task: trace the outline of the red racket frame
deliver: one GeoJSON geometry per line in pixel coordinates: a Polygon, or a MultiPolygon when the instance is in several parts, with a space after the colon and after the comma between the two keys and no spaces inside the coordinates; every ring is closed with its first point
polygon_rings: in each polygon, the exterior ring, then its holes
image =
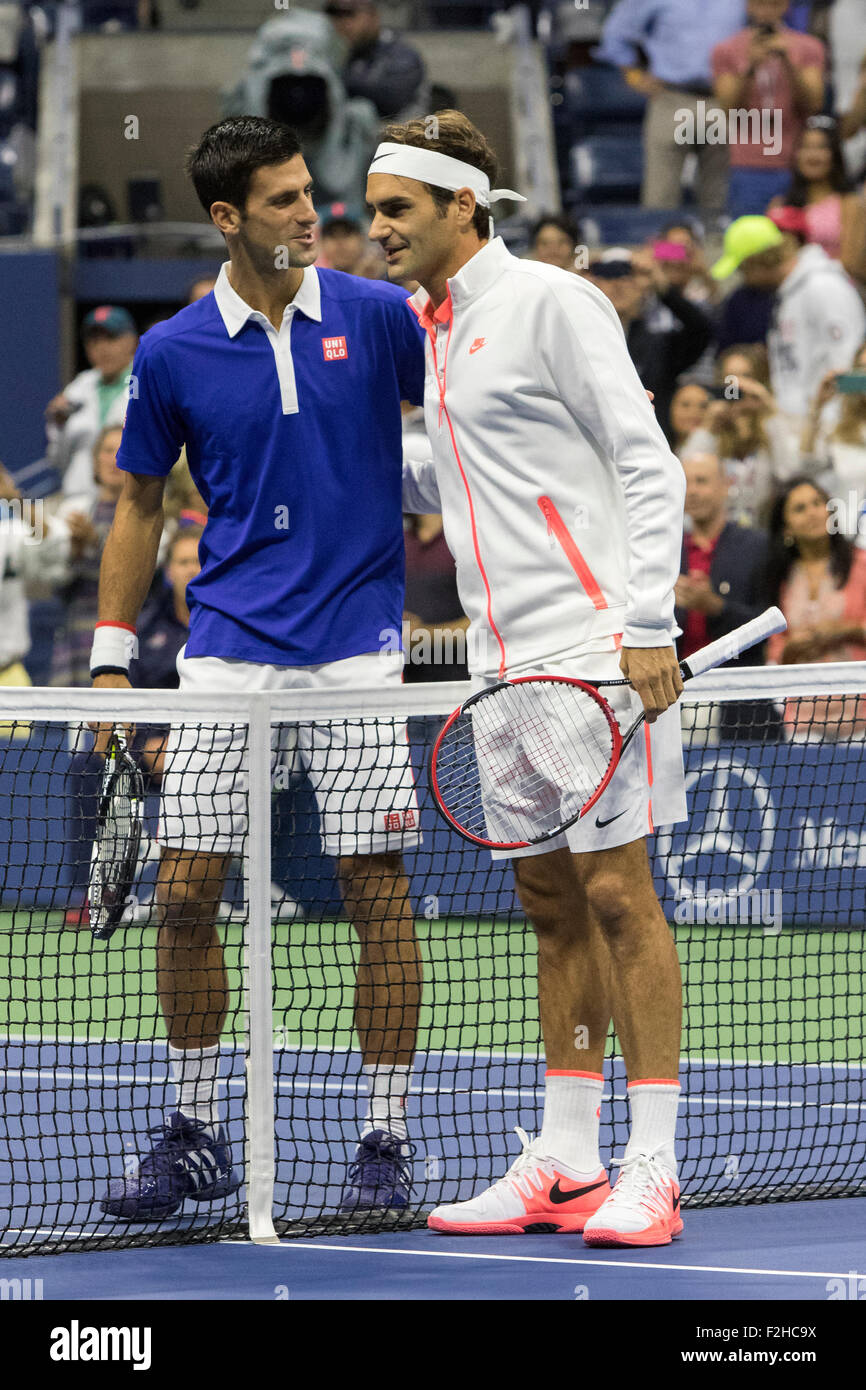
{"type": "Polygon", "coordinates": [[[506,850],[527,848],[554,838],[572,826],[594,806],[608,785],[619,762],[623,747],[623,736],[614,712],[609,703],[593,684],[574,678],[549,675],[530,675],[498,683],[473,695],[449,716],[437,738],[430,759],[430,773],[431,787],[438,810],[453,829],[465,839],[484,848],[506,850]],[[473,834],[460,825],[448,809],[440,793],[437,768],[439,751],[447,733],[460,716],[472,705],[504,688],[525,683],[552,683],[577,687],[592,697],[605,714],[613,736],[613,748],[608,769],[598,788],[577,814],[571,817],[556,828],[535,839],[509,842],[490,840],[473,834]]]}

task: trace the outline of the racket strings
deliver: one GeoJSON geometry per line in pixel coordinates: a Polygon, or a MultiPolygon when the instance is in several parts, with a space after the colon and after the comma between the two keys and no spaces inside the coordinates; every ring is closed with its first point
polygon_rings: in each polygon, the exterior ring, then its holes
{"type": "Polygon", "coordinates": [[[122,765],[111,778],[111,788],[105,799],[95,842],[89,896],[91,925],[97,927],[105,926],[112,911],[125,902],[137,858],[140,827],[140,799],[136,773],[122,765]]]}
{"type": "Polygon", "coordinates": [[[569,682],[538,681],[503,686],[465,709],[444,736],[437,761],[437,778],[440,795],[455,821],[467,832],[487,841],[506,844],[535,841],[556,831],[564,822],[573,820],[598,790],[610,766],[615,740],[604,708],[590,692],[569,682]]]}

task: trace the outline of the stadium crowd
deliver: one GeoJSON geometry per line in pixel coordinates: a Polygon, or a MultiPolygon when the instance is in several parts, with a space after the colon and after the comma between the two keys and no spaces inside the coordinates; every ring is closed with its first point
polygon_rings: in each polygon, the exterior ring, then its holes
{"type": "MultiPolygon", "coordinates": [[[[547,40],[553,99],[592,70],[644,100],[642,205],[658,213],[652,234],[627,245],[589,246],[584,226],[595,212],[572,187],[564,187],[565,212],[551,211],[528,229],[513,221],[503,228],[513,249],[587,277],[614,304],[638,371],[687,477],[686,528],[677,598],[682,656],[736,626],[771,601],[780,604],[789,619],[789,633],[769,646],[769,660],[784,662],[854,659],[866,656],[866,585],[863,581],[866,486],[866,220],[863,132],[866,128],[866,32],[847,0],[718,0],[711,6],[683,0],[593,0],[536,14],[539,35],[547,40]],[[689,154],[693,163],[691,191],[684,187],[689,154]],[[710,248],[725,226],[721,257],[710,248]]],[[[114,464],[139,326],[126,306],[99,305],[84,316],[81,331],[86,366],[46,406],[46,460],[58,482],[41,548],[6,545],[2,600],[10,636],[0,681],[16,683],[28,661],[27,602],[52,590],[63,599],[49,660],[52,684],[89,684],[87,649],[95,612],[99,561],[121,482],[114,464]]],[[[314,151],[327,164],[329,131],[317,129],[312,93],[341,91],[331,109],[358,145],[338,201],[322,208],[319,263],[359,276],[385,277],[380,249],[370,246],[355,184],[383,118],[426,111],[447,89],[435,88],[419,49],[386,26],[371,0],[327,0],[321,15],[304,12],[305,35],[335,34],[343,44],[344,66],[315,85],[278,87],[287,113],[310,123],[314,151]]],[[[439,517],[407,517],[407,673],[411,679],[463,676],[460,641],[466,629],[439,517]]],[[[198,536],[207,512],[181,459],[162,548],[166,566],[150,601],[160,646],[171,649],[184,612],[175,587],[178,536],[198,536]]],[[[158,5],[85,7],[91,23],[109,28],[157,25],[158,5]]],[[[26,71],[38,6],[22,6],[17,76],[26,71]]],[[[254,102],[249,73],[241,76],[228,102],[254,102]]],[[[258,35],[259,67],[274,35],[275,20],[258,35]]],[[[406,434],[423,429],[417,410],[406,410],[406,434]]],[[[190,287],[189,301],[212,290],[207,278],[190,287]]],[[[4,498],[17,496],[13,478],[3,474],[4,498]]],[[[152,680],[144,660],[138,678],[152,680]]]]}

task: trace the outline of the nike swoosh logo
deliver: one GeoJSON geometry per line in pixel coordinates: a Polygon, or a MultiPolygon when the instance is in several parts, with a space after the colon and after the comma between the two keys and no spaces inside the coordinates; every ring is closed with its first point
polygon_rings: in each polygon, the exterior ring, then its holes
{"type": "Polygon", "coordinates": [[[606,1185],[606,1178],[588,1186],[574,1189],[566,1192],[561,1191],[559,1178],[549,1191],[549,1199],[554,1204],[562,1204],[586,1195],[606,1185]]]}
{"type": "Polygon", "coordinates": [[[679,1206],[680,1200],[680,1196],[678,1192],[673,1200],[673,1211],[676,1212],[679,1206]]]}
{"type": "Polygon", "coordinates": [[[604,828],[618,819],[625,813],[625,809],[616,815],[606,820],[600,820],[597,816],[596,819],[595,824],[597,828],[604,828]]]}

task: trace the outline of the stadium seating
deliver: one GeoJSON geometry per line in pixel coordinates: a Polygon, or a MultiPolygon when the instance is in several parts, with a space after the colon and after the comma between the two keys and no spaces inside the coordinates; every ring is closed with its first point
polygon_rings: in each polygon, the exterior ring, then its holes
{"type": "Polygon", "coordinates": [[[627,132],[632,138],[636,126],[643,120],[646,99],[628,86],[618,69],[599,64],[570,70],[562,77],[560,110],[573,127],[576,135],[583,136],[620,129],[625,125],[631,127],[627,132]]]}
{"type": "Polygon", "coordinates": [[[643,172],[643,152],[641,144],[631,135],[598,134],[580,141],[572,146],[569,157],[569,184],[572,195],[584,201],[602,203],[629,200],[639,201],[643,172]]]}
{"type": "MultiPolygon", "coordinates": [[[[638,207],[631,205],[623,206],[613,205],[588,208],[584,205],[574,204],[569,209],[570,214],[580,225],[583,238],[590,246],[631,245],[641,245],[648,237],[655,236],[661,227],[675,220],[678,215],[677,210],[667,211],[638,207]]],[[[682,215],[690,222],[694,222],[695,208],[684,210],[682,215]]]]}

